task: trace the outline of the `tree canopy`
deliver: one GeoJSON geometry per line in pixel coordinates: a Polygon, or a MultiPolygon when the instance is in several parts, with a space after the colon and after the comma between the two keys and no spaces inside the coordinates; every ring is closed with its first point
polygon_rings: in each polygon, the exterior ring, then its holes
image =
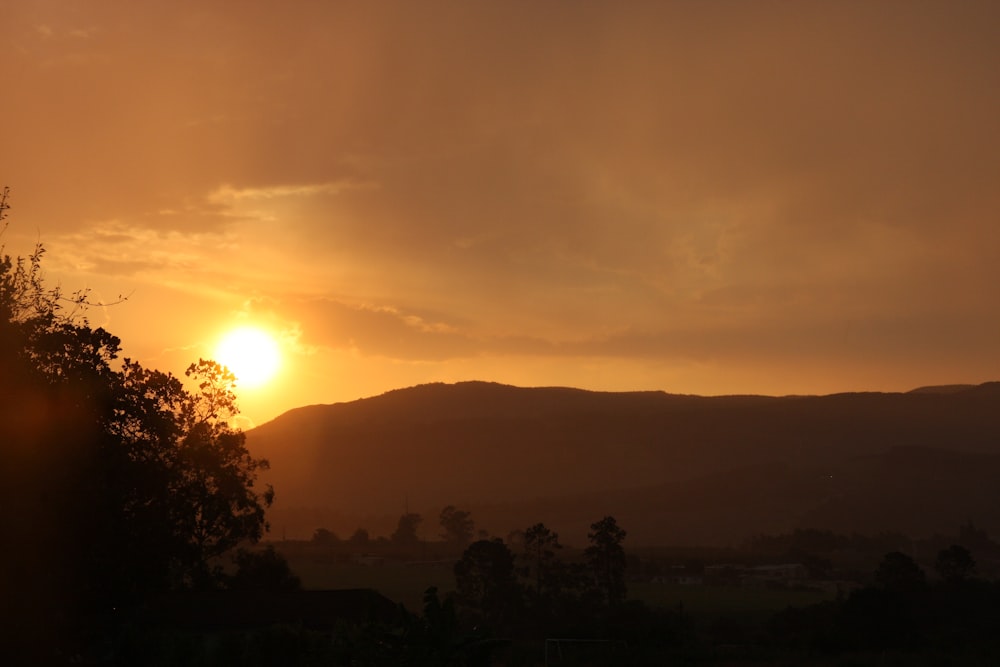
{"type": "Polygon", "coordinates": [[[898,551],[885,554],[875,573],[875,582],[884,589],[895,592],[910,591],[923,587],[926,583],[926,575],[913,558],[906,554],[898,551]]]}
{"type": "Polygon", "coordinates": [[[419,538],[417,534],[417,527],[422,522],[422,518],[420,514],[407,512],[400,516],[397,524],[397,528],[390,537],[391,541],[398,546],[411,546],[419,543],[419,538]]]}
{"type": "Polygon", "coordinates": [[[563,547],[559,542],[558,534],[548,528],[542,523],[537,523],[524,531],[523,556],[526,564],[525,574],[533,583],[535,596],[540,598],[547,594],[556,593],[561,585],[562,573],[561,561],[557,558],[557,552],[563,547]]]}
{"type": "Polygon", "coordinates": [[[507,619],[517,608],[521,594],[515,577],[514,556],[500,538],[474,541],[465,551],[453,569],[456,581],[456,593],[459,600],[469,609],[493,623],[499,623],[507,619]]]}
{"type": "Polygon", "coordinates": [[[442,536],[446,541],[464,548],[470,541],[473,535],[475,525],[469,511],[456,509],[453,505],[448,505],[440,512],[439,522],[443,530],[442,536]]]}
{"type": "Polygon", "coordinates": [[[939,552],[934,564],[934,568],[943,580],[950,583],[956,583],[968,580],[975,574],[976,564],[969,550],[960,545],[954,544],[939,552]]]}
{"type": "Polygon", "coordinates": [[[87,292],[67,296],[45,284],[42,268],[44,249],[39,245],[29,257],[10,258],[0,245],[0,472],[0,498],[12,539],[4,557],[4,591],[11,591],[10,605],[18,610],[22,629],[35,624],[51,629],[52,618],[68,622],[97,618],[161,590],[211,586],[222,576],[213,560],[245,541],[257,542],[266,530],[265,511],[273,499],[273,489],[257,487],[257,475],[268,463],[252,457],[245,445],[245,436],[229,421],[237,412],[233,375],[214,361],[200,360],[187,368],[190,390],[180,378],[119,357],[120,340],[103,328],[93,328],[86,318],[87,292]]]}

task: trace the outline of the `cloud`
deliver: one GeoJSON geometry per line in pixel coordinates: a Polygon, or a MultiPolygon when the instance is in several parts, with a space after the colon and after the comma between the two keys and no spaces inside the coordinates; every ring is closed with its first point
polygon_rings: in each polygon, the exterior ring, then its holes
{"type": "Polygon", "coordinates": [[[246,200],[267,200],[283,198],[291,198],[310,197],[320,195],[336,195],[347,189],[365,187],[371,187],[363,184],[345,181],[311,184],[289,185],[275,185],[264,187],[235,188],[229,185],[223,185],[208,195],[207,200],[211,203],[226,206],[230,206],[246,200]]]}
{"type": "Polygon", "coordinates": [[[475,356],[478,352],[476,341],[460,332],[455,325],[431,319],[425,314],[404,311],[396,307],[365,304],[349,304],[330,299],[287,299],[282,301],[256,302],[250,311],[258,314],[267,313],[279,320],[295,322],[299,344],[314,349],[321,347],[334,350],[346,350],[368,357],[383,357],[408,361],[430,361],[475,356]]]}
{"type": "Polygon", "coordinates": [[[250,298],[272,299],[281,322],[299,323],[303,350],[354,350],[360,355],[433,362],[506,356],[737,361],[739,355],[798,364],[886,356],[921,365],[939,340],[946,356],[996,358],[980,332],[994,332],[1000,261],[999,209],[1000,135],[992,130],[1000,111],[996,3],[850,3],[827,7],[782,3],[380,3],[376,4],[245,2],[237,16],[226,3],[88,3],[88,7],[19,9],[5,25],[0,54],[11,65],[2,124],[19,129],[5,139],[4,157],[15,191],[16,219],[53,246],[52,256],[81,271],[208,291],[239,304],[250,298]],[[65,37],[85,25],[87,39],[65,37]]]}

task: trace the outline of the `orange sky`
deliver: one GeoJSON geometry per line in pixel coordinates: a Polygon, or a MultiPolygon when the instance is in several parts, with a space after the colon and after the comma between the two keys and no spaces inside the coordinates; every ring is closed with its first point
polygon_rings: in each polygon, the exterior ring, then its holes
{"type": "Polygon", "coordinates": [[[250,320],[281,334],[287,364],[274,385],[241,396],[246,417],[257,424],[297,405],[349,400],[423,382],[480,379],[523,385],[568,385],[597,389],[657,389],[686,393],[820,393],[1000,379],[1000,4],[994,2],[639,2],[555,0],[547,2],[298,2],[0,0],[0,137],[0,183],[12,186],[11,226],[2,238],[8,252],[23,253],[38,239],[48,247],[48,275],[66,288],[91,287],[102,299],[130,293],[128,303],[92,312],[90,318],[123,338],[126,355],[174,373],[210,351],[224,330],[250,320]]]}

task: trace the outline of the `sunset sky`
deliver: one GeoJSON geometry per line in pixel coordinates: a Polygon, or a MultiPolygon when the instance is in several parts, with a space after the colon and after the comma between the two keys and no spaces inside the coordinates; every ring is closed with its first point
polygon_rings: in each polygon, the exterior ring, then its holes
{"type": "Polygon", "coordinates": [[[91,310],[90,318],[123,338],[125,355],[174,373],[213,351],[223,333],[249,322],[279,337],[283,364],[275,381],[240,395],[250,425],[300,405],[350,400],[424,382],[480,379],[527,386],[564,385],[603,390],[656,389],[679,393],[825,393],[854,390],[902,391],[922,385],[1000,380],[1000,3],[994,1],[652,2],[581,0],[450,2],[0,0],[0,184],[11,186],[10,226],[0,239],[12,255],[44,242],[48,279],[70,290],[89,286],[98,300],[130,295],[125,304],[91,310]]]}

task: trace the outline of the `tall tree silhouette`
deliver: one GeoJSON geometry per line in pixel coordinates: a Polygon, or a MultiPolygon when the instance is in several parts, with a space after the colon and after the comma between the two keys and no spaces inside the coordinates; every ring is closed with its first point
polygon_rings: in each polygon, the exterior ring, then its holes
{"type": "Polygon", "coordinates": [[[559,542],[558,534],[550,530],[542,523],[537,523],[524,531],[524,560],[526,567],[526,575],[534,584],[533,592],[537,600],[557,593],[561,582],[561,563],[558,559],[557,552],[563,547],[559,542]]]}
{"type": "Polygon", "coordinates": [[[591,525],[591,532],[587,534],[591,544],[584,552],[597,588],[608,604],[615,605],[624,601],[626,593],[625,575],[626,559],[622,543],[627,534],[625,530],[619,527],[614,516],[608,516],[591,525]]]}
{"type": "Polygon", "coordinates": [[[500,625],[510,620],[520,605],[520,590],[516,580],[513,555],[500,538],[488,540],[479,540],[470,544],[454,567],[457,599],[466,610],[494,625],[500,625]]]}

